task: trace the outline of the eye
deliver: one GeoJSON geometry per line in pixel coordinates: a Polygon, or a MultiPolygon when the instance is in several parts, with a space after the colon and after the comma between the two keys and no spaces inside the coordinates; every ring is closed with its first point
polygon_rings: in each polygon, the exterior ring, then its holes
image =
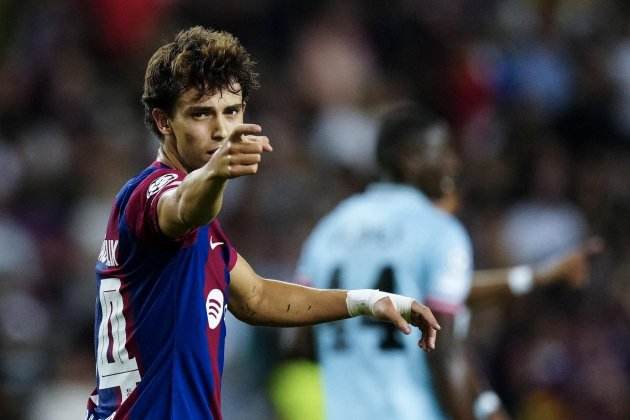
{"type": "Polygon", "coordinates": [[[227,108],[224,113],[228,116],[233,117],[237,116],[239,113],[239,109],[235,108],[227,108]]]}
{"type": "Polygon", "coordinates": [[[208,117],[210,115],[208,111],[196,111],[191,114],[191,116],[195,119],[204,119],[208,117]]]}

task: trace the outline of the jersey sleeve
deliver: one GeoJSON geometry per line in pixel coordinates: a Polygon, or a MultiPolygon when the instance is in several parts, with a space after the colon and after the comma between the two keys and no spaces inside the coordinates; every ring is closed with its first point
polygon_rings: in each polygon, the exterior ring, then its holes
{"type": "Polygon", "coordinates": [[[471,286],[473,273],[472,268],[472,248],[468,235],[460,224],[453,219],[436,237],[435,241],[430,247],[425,266],[427,270],[424,274],[426,289],[424,294],[426,298],[426,304],[433,310],[444,313],[455,314],[463,307],[471,286]]]}
{"type": "Polygon", "coordinates": [[[185,173],[170,169],[163,169],[155,171],[146,177],[135,189],[131,195],[124,212],[124,216],[131,232],[138,238],[144,240],[167,240],[168,238],[160,231],[157,214],[157,207],[160,197],[166,192],[178,186],[182,182],[185,177],[185,173]]]}

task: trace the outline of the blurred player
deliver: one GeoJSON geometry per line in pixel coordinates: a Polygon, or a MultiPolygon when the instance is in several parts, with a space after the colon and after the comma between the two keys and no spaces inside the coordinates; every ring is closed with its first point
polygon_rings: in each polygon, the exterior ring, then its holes
{"type": "Polygon", "coordinates": [[[224,313],[228,309],[238,318],[251,324],[285,326],[308,325],[362,314],[389,321],[406,334],[411,332],[409,322],[422,328],[421,349],[433,349],[439,327],[428,308],[405,296],[389,295],[373,290],[319,290],[261,278],[236,251],[216,220],[228,178],[256,174],[263,153],[272,150],[269,141],[256,124],[242,124],[248,94],[257,84],[252,60],[237,40],[228,33],[195,27],[178,34],[174,41],[159,48],[148,62],[143,97],[147,124],[161,140],[156,160],[122,188],[115,200],[96,267],[98,292],[95,317],[96,388],[88,402],[87,419],[221,419],[221,383],[225,334],[224,313]]]}
{"type": "MultiPolygon", "coordinates": [[[[472,252],[468,235],[456,219],[438,208],[451,212],[456,209],[457,193],[454,180],[458,170],[458,162],[450,146],[446,125],[412,105],[397,107],[386,116],[379,134],[377,153],[383,181],[369,186],[366,192],[347,199],[319,223],[305,244],[298,270],[298,280],[321,287],[350,288],[372,287],[391,292],[419,296],[433,311],[442,326],[441,341],[449,343],[428,357],[412,353],[413,339],[399,335],[390,326],[359,320],[344,321],[314,328],[324,391],[325,418],[329,420],[352,419],[383,419],[506,418],[498,398],[471,366],[456,332],[457,319],[465,319],[465,302],[470,301],[500,300],[508,293],[524,293],[533,286],[566,278],[576,285],[586,277],[588,252],[594,251],[596,244],[577,250],[540,270],[527,266],[476,272],[472,283],[472,252]]],[[[299,418],[289,414],[283,418],[299,418]]]]}

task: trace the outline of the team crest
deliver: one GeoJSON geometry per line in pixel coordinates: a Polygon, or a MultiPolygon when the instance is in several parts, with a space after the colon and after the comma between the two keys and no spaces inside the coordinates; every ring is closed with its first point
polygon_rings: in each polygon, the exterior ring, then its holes
{"type": "Polygon", "coordinates": [[[223,315],[224,309],[224,297],[222,291],[219,289],[212,289],[207,297],[206,304],[206,311],[208,322],[209,328],[214,329],[218,326],[221,321],[223,315]]]}
{"type": "Polygon", "coordinates": [[[147,191],[147,198],[148,198],[154,195],[177,178],[178,174],[170,173],[162,176],[154,180],[150,185],[147,191]]]}

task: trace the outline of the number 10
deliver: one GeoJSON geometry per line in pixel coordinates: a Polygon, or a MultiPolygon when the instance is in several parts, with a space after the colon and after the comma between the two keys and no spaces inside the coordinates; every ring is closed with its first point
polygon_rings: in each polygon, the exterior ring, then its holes
{"type": "Polygon", "coordinates": [[[116,278],[101,279],[99,293],[102,316],[99,328],[97,358],[97,368],[99,379],[99,389],[105,389],[120,386],[123,400],[127,398],[141,380],[141,378],[135,358],[130,358],[126,346],[126,323],[123,311],[124,301],[120,292],[121,280],[116,278]]]}

